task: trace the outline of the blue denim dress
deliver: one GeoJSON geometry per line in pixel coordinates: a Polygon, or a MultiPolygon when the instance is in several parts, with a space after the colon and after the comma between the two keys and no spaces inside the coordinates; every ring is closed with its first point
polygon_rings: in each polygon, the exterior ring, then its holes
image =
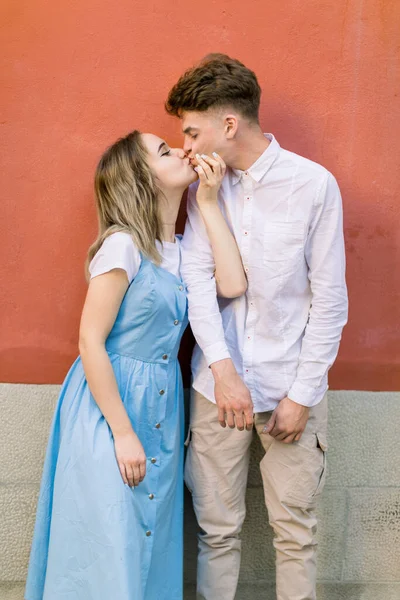
{"type": "Polygon", "coordinates": [[[128,288],[106,346],[124,405],[147,456],[147,473],[143,482],[133,490],[123,483],[115,457],[112,433],[89,390],[80,357],[75,361],[63,384],[55,414],[47,451],[39,499],[25,595],[25,600],[182,600],[183,470],[184,422],[183,389],[180,369],[177,356],[182,335],[187,325],[187,299],[183,282],[174,275],[143,257],[139,272],[128,288]]]}

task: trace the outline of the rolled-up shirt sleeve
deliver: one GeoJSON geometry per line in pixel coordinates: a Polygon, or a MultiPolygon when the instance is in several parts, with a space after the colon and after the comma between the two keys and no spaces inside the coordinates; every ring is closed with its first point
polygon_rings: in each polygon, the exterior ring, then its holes
{"type": "Polygon", "coordinates": [[[310,407],[316,404],[320,396],[321,386],[326,386],[327,372],[334,362],[338,352],[343,327],[347,323],[348,303],[345,276],[345,253],[344,244],[342,202],[336,179],[328,172],[316,197],[314,216],[309,231],[306,247],[306,258],[312,294],[312,303],[302,345],[296,377],[288,393],[288,397],[299,404],[310,407]]]}
{"type": "Polygon", "coordinates": [[[187,209],[188,216],[182,241],[182,256],[181,273],[188,292],[189,318],[192,330],[198,344],[204,354],[208,365],[223,359],[230,358],[230,354],[226,344],[221,314],[217,300],[216,283],[214,275],[215,265],[212,250],[201,214],[196,201],[197,183],[189,187],[187,209]]]}

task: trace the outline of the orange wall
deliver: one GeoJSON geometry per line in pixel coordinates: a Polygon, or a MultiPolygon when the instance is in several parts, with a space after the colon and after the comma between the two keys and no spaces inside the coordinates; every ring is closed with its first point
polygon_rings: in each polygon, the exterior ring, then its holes
{"type": "Polygon", "coordinates": [[[249,0],[205,0],[201,3],[122,0],[111,2],[103,0],[3,0],[0,8],[4,81],[2,85],[0,188],[3,196],[0,235],[2,254],[0,382],[60,383],[77,352],[77,330],[85,289],[83,266],[86,250],[95,235],[96,226],[92,195],[92,173],[101,151],[118,136],[136,127],[160,134],[175,146],[181,142],[179,123],[164,113],[163,103],[169,88],[184,69],[209,51],[226,51],[256,71],[264,91],[261,112],[263,129],[274,132],[282,146],[322,163],[336,175],[344,197],[351,321],[346,328],[339,358],[332,372],[331,388],[385,390],[400,389],[399,164],[400,3],[396,0],[249,0]]]}

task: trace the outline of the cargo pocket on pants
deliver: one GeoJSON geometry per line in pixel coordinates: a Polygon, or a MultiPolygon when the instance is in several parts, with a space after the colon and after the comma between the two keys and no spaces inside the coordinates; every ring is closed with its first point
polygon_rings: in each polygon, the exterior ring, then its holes
{"type": "Polygon", "coordinates": [[[327,460],[326,456],[327,448],[327,442],[325,436],[322,434],[318,433],[316,434],[317,440],[317,447],[322,453],[323,460],[322,463],[322,471],[317,488],[314,494],[313,498],[316,499],[320,496],[324,488],[327,474],[327,460]]]}
{"type": "Polygon", "coordinates": [[[304,453],[303,462],[299,467],[299,473],[292,485],[292,487],[287,489],[282,501],[289,506],[305,509],[314,508],[324,488],[327,470],[326,467],[326,456],[327,446],[325,434],[315,433],[313,447],[309,447],[297,446],[300,451],[304,453]]]}

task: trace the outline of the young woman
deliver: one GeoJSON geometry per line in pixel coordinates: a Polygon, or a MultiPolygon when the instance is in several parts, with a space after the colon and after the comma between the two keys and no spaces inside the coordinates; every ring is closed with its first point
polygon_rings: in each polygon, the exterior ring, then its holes
{"type": "MultiPolygon", "coordinates": [[[[104,153],[97,168],[95,185],[100,235],[89,250],[88,267],[90,282],[81,320],[79,344],[80,355],[66,377],[57,406],[46,456],[25,595],[26,600],[180,600],[182,596],[183,454],[183,390],[177,356],[181,337],[187,324],[187,303],[184,283],[180,277],[180,245],[175,233],[175,224],[183,192],[198,176],[182,150],[170,149],[164,141],[153,135],[135,131],[118,141],[104,153]]],[[[238,249],[217,205],[217,193],[225,171],[222,159],[215,157],[198,157],[196,169],[200,178],[198,200],[214,250],[218,293],[230,297],[245,293],[246,282],[238,249]]]]}

